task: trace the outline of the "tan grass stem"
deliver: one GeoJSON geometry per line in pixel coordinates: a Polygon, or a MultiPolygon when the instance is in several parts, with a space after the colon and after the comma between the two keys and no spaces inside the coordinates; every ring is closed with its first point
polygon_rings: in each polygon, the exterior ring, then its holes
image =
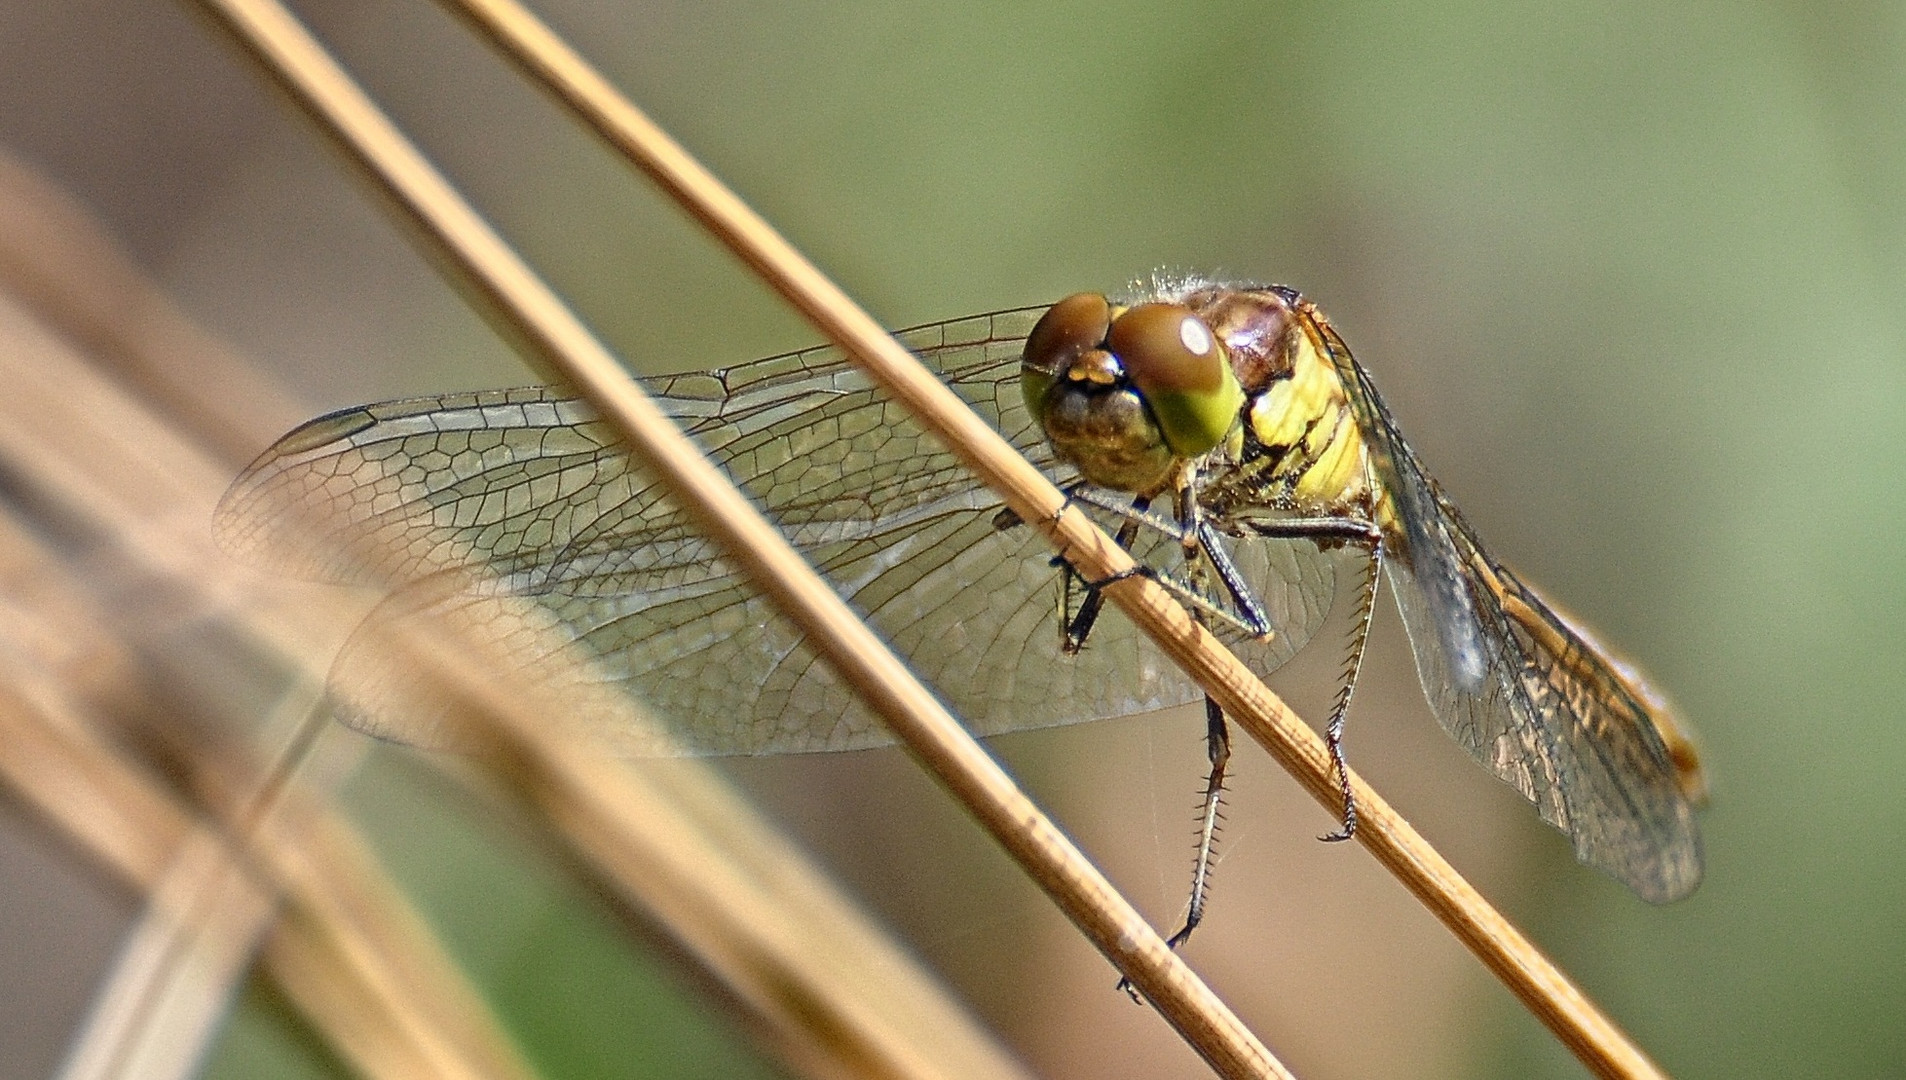
{"type": "MultiPolygon", "coordinates": [[[[204,522],[225,474],[0,296],[0,381],[10,388],[0,446],[8,480],[0,543],[9,584],[6,618],[7,660],[0,668],[0,769],[8,786],[113,873],[147,895],[147,908],[63,1074],[73,1078],[189,1076],[261,941],[268,967],[325,1037],[369,1075],[528,1080],[532,1075],[488,1012],[339,817],[299,786],[274,784],[243,741],[263,725],[244,711],[242,691],[211,693],[203,715],[184,716],[153,691],[173,642],[214,621],[228,598],[204,522]],[[132,750],[165,745],[176,776],[190,780],[221,761],[221,784],[196,786],[196,805],[165,785],[132,750]],[[276,966],[286,956],[299,961],[296,971],[276,966]]],[[[276,616],[265,605],[252,626],[230,627],[253,646],[246,656],[316,656],[299,681],[314,686],[335,642],[301,642],[298,634],[260,635],[255,626],[276,616]]],[[[296,603],[302,622],[322,624],[328,603],[296,603]]],[[[297,727],[313,696],[306,692],[276,728],[297,727]]]]}
{"type": "MultiPolygon", "coordinates": [[[[261,934],[266,967],[331,1044],[369,1077],[445,1080],[532,1080],[512,1047],[488,1031],[487,1012],[338,818],[301,813],[297,838],[280,826],[259,833],[248,854],[232,847],[231,834],[208,824],[115,748],[91,734],[91,720],[59,691],[14,671],[0,681],[0,777],[122,879],[149,893],[176,935],[155,937],[141,962],[175,969],[177,974],[155,985],[164,996],[195,995],[200,987],[178,985],[178,978],[221,977],[226,956],[241,974],[254,937],[261,934]],[[282,864],[262,873],[254,858],[263,854],[282,864]],[[277,889],[286,889],[284,911],[277,912],[277,889]]],[[[110,1026],[106,1033],[123,1036],[76,1046],[64,1076],[104,1078],[165,1076],[162,1068],[189,1068],[196,1053],[195,1034],[148,1022],[177,1016],[170,1000],[126,1002],[131,1011],[159,1012],[110,1026]]],[[[214,984],[203,991],[221,1001],[226,988],[214,984]]]]}

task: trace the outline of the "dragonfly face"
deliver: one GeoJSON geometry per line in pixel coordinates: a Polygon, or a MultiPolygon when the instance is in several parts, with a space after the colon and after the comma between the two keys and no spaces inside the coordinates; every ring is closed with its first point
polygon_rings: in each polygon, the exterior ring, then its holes
{"type": "MultiPolygon", "coordinates": [[[[1182,281],[1116,301],[1092,296],[921,327],[898,335],[944,380],[1186,599],[1252,669],[1268,674],[1305,645],[1347,587],[1366,621],[1380,559],[1406,623],[1426,697],[1449,734],[1572,839],[1577,854],[1656,902],[1683,896],[1699,883],[1698,764],[1667,706],[1641,675],[1495,559],[1425,473],[1365,374],[1323,315],[1291,289],[1182,281]],[[1130,505],[1170,497],[1175,513],[1143,523],[1130,505]]],[[[515,654],[519,677],[557,690],[577,682],[620,685],[668,726],[658,735],[616,714],[585,718],[628,753],[758,754],[851,749],[891,741],[881,726],[748,586],[582,404],[546,387],[415,399],[343,410],[292,431],[233,483],[214,525],[227,549],[292,574],[395,586],[372,623],[450,612],[515,654]],[[520,635],[527,617],[554,635],[520,635]]],[[[1001,521],[999,502],[836,351],[825,347],[717,371],[645,381],[655,399],[769,510],[797,546],[980,735],[1159,709],[1201,696],[1115,609],[1093,619],[1086,649],[1068,648],[1081,582],[1057,571],[1036,531],[1001,521]]],[[[414,718],[380,688],[371,651],[347,646],[335,674],[348,722],[384,737],[430,744],[435,718],[414,718]]]]}
{"type": "Polygon", "coordinates": [[[1119,308],[1097,294],[1075,294],[1050,308],[1028,335],[1022,366],[1022,388],[1027,405],[1061,459],[1076,468],[1088,483],[1147,496],[1165,488],[1176,465],[1208,453],[1236,429],[1243,395],[1225,349],[1202,319],[1182,304],[1158,302],[1119,308]]]}

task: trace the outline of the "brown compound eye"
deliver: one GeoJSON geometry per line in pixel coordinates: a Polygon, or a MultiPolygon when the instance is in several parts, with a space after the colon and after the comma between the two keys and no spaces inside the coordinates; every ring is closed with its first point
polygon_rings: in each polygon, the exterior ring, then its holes
{"type": "Polygon", "coordinates": [[[1119,359],[1126,372],[1143,393],[1210,393],[1221,388],[1226,364],[1224,354],[1204,322],[1182,304],[1150,303],[1132,308],[1119,317],[1108,332],[1107,347],[1119,359]]]}
{"type": "Polygon", "coordinates": [[[1216,447],[1238,420],[1244,397],[1226,353],[1205,322],[1184,305],[1151,302],[1133,308],[1119,316],[1110,329],[1105,343],[1158,420],[1167,442],[1179,456],[1192,457],[1216,447]]]}
{"type": "Polygon", "coordinates": [[[1025,367],[1054,375],[1063,374],[1080,355],[1103,346],[1111,322],[1111,306],[1103,295],[1080,292],[1057,302],[1042,316],[1027,337],[1023,357],[1025,367]]]}

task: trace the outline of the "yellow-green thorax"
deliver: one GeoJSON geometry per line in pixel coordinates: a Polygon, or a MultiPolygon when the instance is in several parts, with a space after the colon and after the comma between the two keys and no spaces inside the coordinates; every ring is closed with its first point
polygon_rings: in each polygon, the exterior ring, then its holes
{"type": "Polygon", "coordinates": [[[1251,399],[1245,412],[1247,426],[1271,466],[1266,478],[1284,483],[1293,511],[1331,516],[1368,504],[1371,494],[1366,444],[1344,382],[1309,313],[1299,311],[1298,334],[1291,350],[1288,374],[1270,380],[1251,399]]]}
{"type": "Polygon", "coordinates": [[[1186,291],[1182,301],[1199,313],[1226,347],[1245,395],[1241,452],[1225,462],[1211,462],[1205,470],[1200,500],[1216,514],[1248,516],[1268,510],[1294,517],[1354,517],[1374,520],[1387,532],[1394,532],[1394,514],[1370,470],[1370,451],[1353,397],[1355,384],[1344,381],[1354,365],[1320,311],[1289,289],[1206,286],[1186,291]]]}

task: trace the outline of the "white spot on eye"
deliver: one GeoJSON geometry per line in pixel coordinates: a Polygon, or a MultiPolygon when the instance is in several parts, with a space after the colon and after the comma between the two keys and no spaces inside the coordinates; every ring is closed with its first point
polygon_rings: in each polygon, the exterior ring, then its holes
{"type": "Polygon", "coordinates": [[[1201,320],[1194,316],[1187,316],[1182,321],[1179,329],[1181,342],[1192,355],[1203,356],[1210,352],[1213,346],[1213,342],[1210,332],[1201,320]]]}

